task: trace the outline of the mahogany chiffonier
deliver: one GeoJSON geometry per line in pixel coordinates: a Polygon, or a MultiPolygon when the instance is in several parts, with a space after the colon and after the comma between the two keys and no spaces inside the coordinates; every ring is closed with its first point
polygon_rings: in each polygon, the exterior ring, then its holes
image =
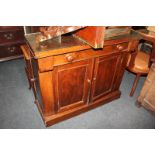
{"type": "Polygon", "coordinates": [[[105,27],[97,27],[93,26],[84,28],[70,35],[61,35],[61,42],[56,38],[46,41],[46,45],[42,48],[37,44],[36,39],[38,33],[26,35],[26,45],[20,46],[29,59],[27,59],[30,66],[26,68],[28,68],[31,73],[29,77],[30,84],[34,93],[35,98],[35,102],[38,108],[46,126],[49,126],[61,121],[67,119],[84,112],[111,101],[120,97],[121,93],[119,89],[125,69],[127,63],[129,51],[129,47],[130,43],[129,34],[112,37],[105,37],[105,27]]]}
{"type": "Polygon", "coordinates": [[[0,26],[0,62],[3,61],[9,60],[22,57],[22,52],[20,46],[20,45],[25,43],[24,38],[24,31],[22,26],[0,26]]]}

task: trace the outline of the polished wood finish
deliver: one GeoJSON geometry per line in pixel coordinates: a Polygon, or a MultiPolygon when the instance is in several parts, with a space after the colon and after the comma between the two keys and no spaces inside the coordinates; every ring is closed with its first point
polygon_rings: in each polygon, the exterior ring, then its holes
{"type": "Polygon", "coordinates": [[[153,48],[151,53],[150,60],[151,62],[155,62],[155,35],[154,26],[150,27],[149,26],[147,31],[145,28],[144,30],[137,32],[142,36],[143,40],[151,42],[153,44],[153,48]]]}
{"type": "Polygon", "coordinates": [[[23,27],[21,26],[0,26],[0,32],[5,32],[8,31],[6,32],[11,31],[23,30],[23,27]]]}
{"type": "Polygon", "coordinates": [[[10,44],[8,45],[0,46],[0,61],[5,58],[13,56],[17,56],[22,54],[22,52],[19,46],[19,44],[10,44]]]}
{"type": "MultiPolygon", "coordinates": [[[[104,41],[104,37],[105,27],[103,26],[87,26],[86,28],[79,30],[78,29],[76,33],[74,33],[75,35],[76,36],[81,39],[88,44],[94,48],[103,48],[104,41]]],[[[30,27],[26,27],[28,28],[30,33],[33,33],[40,32],[40,27],[42,26],[28,26],[30,27]]]]}
{"type": "Polygon", "coordinates": [[[81,39],[85,42],[87,43],[94,48],[103,48],[104,43],[104,39],[105,27],[103,26],[89,26],[85,28],[78,31],[77,32],[76,34],[75,32],[75,36],[79,37],[81,39]]]}
{"type": "Polygon", "coordinates": [[[141,76],[141,74],[137,73],[132,87],[130,94],[130,96],[133,96],[134,93],[138,83],[141,76]]]}
{"type": "Polygon", "coordinates": [[[137,83],[138,85],[139,78],[143,75],[147,75],[149,71],[149,67],[148,69],[149,63],[149,55],[140,51],[138,51],[139,40],[134,40],[136,41],[132,41],[129,45],[129,51],[131,51],[130,55],[129,56],[127,67],[127,70],[135,74],[136,74],[136,76],[133,84],[131,90],[130,94],[131,98],[133,96],[136,89],[137,83]]]}
{"type": "Polygon", "coordinates": [[[69,46],[60,50],[52,49],[43,53],[41,50],[41,54],[34,51],[32,46],[27,42],[28,45],[22,46],[22,50],[28,50],[30,58],[30,63],[31,67],[29,69],[33,72],[31,79],[34,88],[33,90],[35,97],[35,102],[38,108],[46,126],[48,126],[77,115],[84,112],[109,102],[115,99],[120,97],[120,93],[119,89],[121,82],[125,69],[129,52],[128,47],[129,39],[123,38],[125,39],[117,40],[105,41],[105,46],[101,49],[94,49],[87,45],[81,42],[79,45],[74,45],[71,41],[69,46]]]}
{"type": "Polygon", "coordinates": [[[94,71],[94,75],[92,85],[92,102],[105,95],[111,92],[114,85],[113,83],[116,77],[117,72],[119,65],[119,63],[121,63],[120,59],[121,55],[114,55],[116,54],[109,56],[106,57],[104,56],[96,58],[96,61],[94,71]],[[111,69],[108,69],[109,68],[111,69]]]}
{"type": "Polygon", "coordinates": [[[61,42],[58,41],[60,40],[56,38],[56,39],[45,42],[46,46],[46,47],[42,49],[39,44],[35,42],[35,38],[39,35],[37,34],[36,34],[32,36],[34,37],[28,36],[30,35],[26,36],[27,43],[30,44],[29,47],[31,49],[31,53],[36,59],[49,57],[51,56],[55,56],[73,52],[82,51],[80,50],[90,49],[91,47],[87,44],[85,44],[78,39],[72,36],[73,35],[67,36],[62,36],[61,41],[61,42]],[[30,41],[33,40],[33,42],[30,41]]]}
{"type": "Polygon", "coordinates": [[[17,41],[21,42],[19,41],[23,40],[24,36],[23,30],[19,30],[17,31],[13,31],[1,32],[0,35],[0,45],[7,44],[9,43],[7,42],[19,42],[17,41]]]}
{"type": "Polygon", "coordinates": [[[24,39],[24,32],[23,27],[19,26],[20,27],[16,26],[0,26],[0,62],[3,61],[9,60],[17,58],[22,57],[22,52],[20,48],[20,45],[24,43],[25,42],[24,39]]]}
{"type": "Polygon", "coordinates": [[[55,95],[56,103],[58,103],[57,107],[58,111],[59,112],[64,111],[68,109],[74,108],[80,106],[84,106],[82,105],[87,104],[89,91],[90,91],[91,75],[93,64],[92,66],[93,61],[92,59],[85,60],[77,62],[76,62],[73,64],[69,64],[61,66],[55,68],[54,74],[55,80],[55,95]]]}
{"type": "Polygon", "coordinates": [[[120,91],[117,91],[113,92],[109,94],[104,96],[104,97],[97,101],[91,104],[87,105],[80,106],[76,108],[72,109],[69,109],[69,110],[62,113],[58,113],[54,115],[51,115],[47,117],[43,114],[38,103],[39,102],[36,102],[41,115],[43,119],[45,124],[47,127],[57,123],[64,120],[68,119],[74,116],[76,116],[84,112],[86,112],[99,106],[100,106],[119,98],[121,94],[120,91]]]}
{"type": "Polygon", "coordinates": [[[146,30],[142,30],[137,32],[141,35],[141,39],[146,40],[144,41],[148,41],[152,43],[153,43],[153,48],[151,54],[149,55],[138,50],[138,47],[140,40],[138,39],[131,41],[129,47],[129,51],[131,51],[131,53],[129,57],[128,65],[127,66],[127,70],[137,75],[136,76],[133,85],[131,89],[130,96],[133,96],[134,93],[139,80],[140,76],[145,75],[147,75],[149,72],[150,63],[155,62],[155,32],[153,32],[146,30]]]}

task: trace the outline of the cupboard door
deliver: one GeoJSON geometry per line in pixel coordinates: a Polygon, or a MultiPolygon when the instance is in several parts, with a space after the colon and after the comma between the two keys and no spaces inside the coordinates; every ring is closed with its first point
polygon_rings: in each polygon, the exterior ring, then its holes
{"type": "Polygon", "coordinates": [[[90,82],[93,64],[93,60],[89,59],[91,60],[85,60],[68,64],[61,66],[55,67],[54,70],[54,85],[55,93],[54,91],[56,106],[57,104],[57,112],[65,111],[65,110],[74,108],[85,105],[87,104],[89,97],[90,86],[91,80],[90,82]]]}
{"type": "Polygon", "coordinates": [[[120,55],[113,55],[115,56],[103,57],[96,58],[94,73],[92,85],[91,101],[97,100],[97,99],[106,95],[111,92],[113,88],[113,84],[116,76],[121,57],[120,55]]]}

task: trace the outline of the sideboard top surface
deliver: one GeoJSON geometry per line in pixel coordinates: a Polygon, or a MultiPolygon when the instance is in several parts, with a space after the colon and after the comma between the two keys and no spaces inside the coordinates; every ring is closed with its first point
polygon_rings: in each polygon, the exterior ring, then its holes
{"type": "Polygon", "coordinates": [[[37,57],[43,57],[51,55],[58,55],[60,54],[69,52],[74,51],[82,50],[91,48],[91,47],[77,38],[72,35],[66,36],[61,36],[61,38],[57,37],[50,40],[45,41],[42,46],[40,43],[39,45],[36,41],[36,37],[40,34],[39,33],[36,33],[28,35],[25,36],[26,40],[30,46],[33,52],[33,55],[37,57]]]}
{"type": "MultiPolygon", "coordinates": [[[[61,36],[61,42],[59,37],[49,40],[45,41],[43,45],[40,46],[36,41],[36,37],[41,33],[33,33],[25,36],[26,40],[32,51],[32,55],[36,58],[49,57],[47,56],[57,55],[61,54],[66,53],[83,50],[87,49],[91,49],[92,47],[85,43],[81,40],[72,35],[61,36]]],[[[122,35],[106,38],[103,39],[105,39],[104,46],[109,45],[109,43],[115,44],[116,41],[116,45],[118,41],[129,41],[131,40],[143,38],[139,32],[138,31],[130,30],[132,31],[128,34],[122,35]]]]}

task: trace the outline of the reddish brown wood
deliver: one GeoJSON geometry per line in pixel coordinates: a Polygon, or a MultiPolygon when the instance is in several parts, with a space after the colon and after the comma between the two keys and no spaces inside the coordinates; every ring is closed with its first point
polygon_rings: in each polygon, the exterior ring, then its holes
{"type": "Polygon", "coordinates": [[[151,62],[155,62],[155,43],[154,41],[153,48],[151,53],[150,60],[151,62]]]}
{"type": "Polygon", "coordinates": [[[151,28],[148,28],[150,29],[141,32],[139,31],[138,33],[142,36],[143,40],[145,40],[151,42],[153,45],[153,49],[150,56],[150,62],[149,66],[151,66],[151,63],[154,62],[155,62],[155,32],[151,30],[151,28]]]}
{"type": "Polygon", "coordinates": [[[23,40],[24,36],[23,30],[19,30],[17,31],[13,31],[1,32],[0,35],[0,45],[2,45],[9,42],[16,42],[22,40],[23,40]]]}
{"type": "Polygon", "coordinates": [[[104,35],[105,27],[103,26],[89,26],[85,28],[78,31],[75,35],[87,43],[94,48],[103,48],[104,40],[104,35]]]}
{"type": "Polygon", "coordinates": [[[105,41],[105,45],[102,49],[94,50],[89,46],[82,43],[78,43],[78,46],[74,46],[72,42],[70,44],[68,41],[68,46],[61,50],[54,49],[49,51],[38,53],[40,52],[34,52],[32,47],[28,48],[31,57],[31,64],[33,72],[33,79],[34,91],[36,95],[35,103],[36,103],[42,116],[46,126],[48,126],[94,108],[98,106],[113,100],[119,97],[120,93],[119,88],[127,62],[128,52],[128,41],[130,40],[125,38],[120,40],[105,41]]]}
{"type": "Polygon", "coordinates": [[[87,104],[88,96],[88,94],[90,90],[91,77],[92,67],[92,60],[85,60],[83,61],[77,62],[73,64],[69,64],[57,67],[55,73],[54,71],[55,83],[55,87],[56,101],[58,104],[58,111],[63,111],[70,108],[74,108],[78,106],[80,106],[84,104],[87,104]]]}
{"type": "Polygon", "coordinates": [[[53,70],[53,57],[48,57],[44,58],[38,59],[38,68],[40,72],[45,72],[51,70],[53,70]]]}
{"type": "Polygon", "coordinates": [[[24,38],[24,32],[23,27],[19,26],[20,27],[16,26],[0,26],[0,61],[4,61],[13,59],[18,58],[22,56],[22,52],[20,48],[20,45],[24,43],[25,43],[24,38]]]}
{"type": "Polygon", "coordinates": [[[128,60],[129,52],[123,52],[121,55],[121,59],[119,60],[120,62],[118,64],[116,73],[116,77],[113,84],[113,92],[115,90],[119,90],[120,84],[121,84],[124,73],[124,69],[126,68],[128,60]]]}
{"type": "MultiPolygon", "coordinates": [[[[135,61],[139,51],[138,50],[139,41],[137,38],[136,40],[130,41],[129,45],[128,50],[131,51],[129,56],[129,60],[127,66],[127,70],[135,74],[136,74],[136,75],[133,85],[131,89],[130,96],[132,97],[134,93],[140,77],[142,75],[147,75],[149,71],[148,69],[147,73],[145,68],[140,70],[138,69],[136,69],[135,61]]],[[[148,65],[149,67],[149,63],[148,61],[148,65]]]]}
{"type": "Polygon", "coordinates": [[[0,26],[0,32],[14,31],[23,30],[23,27],[21,26],[0,26]]]}
{"type": "MultiPolygon", "coordinates": [[[[97,99],[94,103],[90,104],[88,105],[90,106],[85,105],[77,107],[78,108],[71,109],[62,113],[59,113],[55,115],[53,115],[46,117],[44,116],[41,110],[40,111],[41,114],[45,124],[47,127],[62,121],[68,119],[72,117],[88,111],[97,107],[103,105],[112,101],[119,98],[121,94],[120,91],[115,91],[111,93],[107,95],[106,95],[98,100],[97,99]]],[[[37,105],[39,105],[38,103],[37,105]]],[[[39,108],[40,110],[40,107],[39,108]]]]}
{"type": "Polygon", "coordinates": [[[112,55],[107,57],[103,56],[96,59],[96,63],[95,64],[93,80],[92,87],[92,101],[96,100],[101,97],[111,92],[114,84],[113,83],[116,77],[116,73],[118,66],[120,62],[120,54],[118,55],[112,55]]]}
{"type": "Polygon", "coordinates": [[[19,44],[9,44],[11,45],[0,46],[0,59],[1,59],[13,56],[17,56],[22,54],[22,52],[20,48],[19,44]]]}
{"type": "Polygon", "coordinates": [[[55,107],[53,97],[54,99],[53,81],[52,83],[53,79],[53,72],[46,72],[44,73],[39,73],[39,79],[38,77],[39,82],[39,86],[43,104],[43,112],[45,116],[47,116],[51,115],[55,113],[55,107]]]}
{"type": "Polygon", "coordinates": [[[136,74],[136,76],[131,90],[130,95],[132,97],[135,91],[137,85],[140,78],[141,74],[136,74]]]}

